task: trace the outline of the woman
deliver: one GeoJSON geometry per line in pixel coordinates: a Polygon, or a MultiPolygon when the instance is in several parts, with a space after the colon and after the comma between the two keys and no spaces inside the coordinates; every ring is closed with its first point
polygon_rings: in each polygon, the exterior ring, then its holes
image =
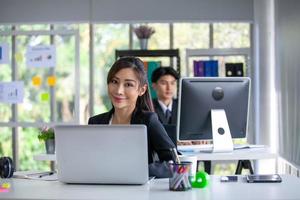
{"type": "MultiPolygon", "coordinates": [[[[144,70],[144,64],[139,58],[131,57],[123,57],[116,61],[112,66],[107,76],[108,94],[113,106],[113,107],[109,112],[97,115],[90,118],[88,124],[143,124],[147,126],[148,140],[148,163],[150,164],[154,162],[157,154],[160,161],[167,161],[172,160],[172,152],[169,150],[176,147],[175,146],[167,134],[161,123],[159,121],[157,115],[153,112],[153,108],[148,88],[147,75],[144,70]]],[[[152,174],[150,166],[150,175],[155,175],[155,171],[152,174]]]]}

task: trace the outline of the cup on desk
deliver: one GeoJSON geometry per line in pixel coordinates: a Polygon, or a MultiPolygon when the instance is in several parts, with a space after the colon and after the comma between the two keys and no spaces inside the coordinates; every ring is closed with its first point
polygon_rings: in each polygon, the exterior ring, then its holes
{"type": "Polygon", "coordinates": [[[172,173],[172,177],[170,178],[169,179],[169,189],[173,191],[184,191],[188,190],[192,188],[191,181],[190,173],[192,164],[191,162],[183,162],[179,163],[170,163],[170,168],[172,173]]]}
{"type": "Polygon", "coordinates": [[[191,162],[190,178],[191,176],[192,180],[195,176],[197,171],[197,156],[193,156],[189,155],[191,156],[185,155],[179,155],[179,160],[182,162],[191,162]]]}

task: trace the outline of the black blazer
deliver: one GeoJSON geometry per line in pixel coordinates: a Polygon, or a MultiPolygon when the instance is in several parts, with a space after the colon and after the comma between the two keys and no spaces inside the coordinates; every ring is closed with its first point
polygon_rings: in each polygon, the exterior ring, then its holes
{"type": "MultiPolygon", "coordinates": [[[[154,112],[138,111],[134,111],[131,120],[131,124],[143,124],[147,126],[148,142],[148,163],[154,163],[154,156],[157,154],[161,162],[162,161],[167,161],[172,160],[172,155],[169,148],[176,148],[172,141],[167,134],[161,123],[159,121],[157,116],[154,112]]],[[[110,120],[115,109],[113,109],[108,112],[94,116],[89,119],[88,124],[109,124],[109,120],[110,120]]]]}
{"type": "Polygon", "coordinates": [[[172,124],[176,125],[177,123],[177,109],[178,103],[177,99],[173,99],[172,108],[172,110],[171,123],[168,123],[162,108],[161,107],[157,99],[154,99],[152,100],[155,111],[157,113],[158,117],[162,124],[172,124]]]}

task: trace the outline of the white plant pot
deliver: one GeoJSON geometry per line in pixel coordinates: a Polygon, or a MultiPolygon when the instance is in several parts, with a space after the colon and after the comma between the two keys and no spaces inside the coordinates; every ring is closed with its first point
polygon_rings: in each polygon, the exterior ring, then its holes
{"type": "Polygon", "coordinates": [[[147,50],[148,44],[148,39],[139,39],[140,45],[141,50],[147,50]]]}
{"type": "Polygon", "coordinates": [[[55,152],[55,140],[53,139],[49,139],[51,140],[47,140],[45,141],[46,153],[49,154],[54,154],[55,152]]]}

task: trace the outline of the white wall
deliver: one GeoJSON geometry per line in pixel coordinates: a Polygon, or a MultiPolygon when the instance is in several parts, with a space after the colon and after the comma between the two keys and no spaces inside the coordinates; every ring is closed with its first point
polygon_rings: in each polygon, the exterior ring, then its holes
{"type": "Polygon", "coordinates": [[[165,0],[1,0],[0,13],[0,23],[22,23],[71,22],[128,22],[151,21],[159,22],[186,21],[246,21],[248,22],[253,20],[253,0],[165,0]]]}
{"type": "Polygon", "coordinates": [[[280,103],[280,117],[279,152],[282,157],[299,169],[300,169],[300,52],[300,1],[296,0],[275,0],[276,4],[276,47],[277,69],[278,91],[280,103]]]}
{"type": "MultiPolygon", "coordinates": [[[[278,122],[278,109],[276,100],[275,79],[275,64],[274,39],[275,35],[274,24],[274,0],[254,0],[254,36],[253,40],[254,60],[254,65],[252,71],[252,79],[254,107],[254,126],[255,144],[262,144],[270,146],[273,152],[277,152],[278,122]]],[[[256,173],[270,173],[275,172],[275,162],[271,160],[260,160],[256,166],[256,173]]]]}
{"type": "Polygon", "coordinates": [[[274,11],[273,0],[255,0],[254,3],[255,22],[254,25],[254,57],[253,78],[253,84],[255,99],[255,112],[256,118],[255,122],[256,126],[256,136],[255,141],[260,144],[264,144],[271,145],[271,135],[270,137],[271,126],[274,126],[271,121],[272,108],[270,103],[273,99],[272,92],[275,91],[274,84],[275,86],[274,73],[275,69],[274,56],[274,11]]]}
{"type": "Polygon", "coordinates": [[[127,0],[123,1],[117,0],[92,0],[92,21],[134,21],[163,21],[167,22],[178,21],[248,21],[253,21],[253,0],[174,0],[127,0]]]}
{"type": "MultiPolygon", "coordinates": [[[[296,0],[254,0],[254,61],[253,76],[255,115],[255,119],[254,123],[256,128],[255,141],[260,144],[271,145],[274,151],[278,150],[281,156],[296,167],[300,168],[300,106],[300,58],[299,54],[300,50],[300,1],[296,0]]],[[[268,164],[265,169],[258,167],[258,173],[269,172],[272,165],[268,164]]],[[[260,161],[259,166],[263,166],[264,161],[260,161]]]]}
{"type": "Polygon", "coordinates": [[[1,0],[0,9],[0,23],[9,23],[7,24],[16,23],[24,23],[57,22],[85,21],[88,21],[90,17],[89,11],[90,9],[89,0],[1,0]]]}

